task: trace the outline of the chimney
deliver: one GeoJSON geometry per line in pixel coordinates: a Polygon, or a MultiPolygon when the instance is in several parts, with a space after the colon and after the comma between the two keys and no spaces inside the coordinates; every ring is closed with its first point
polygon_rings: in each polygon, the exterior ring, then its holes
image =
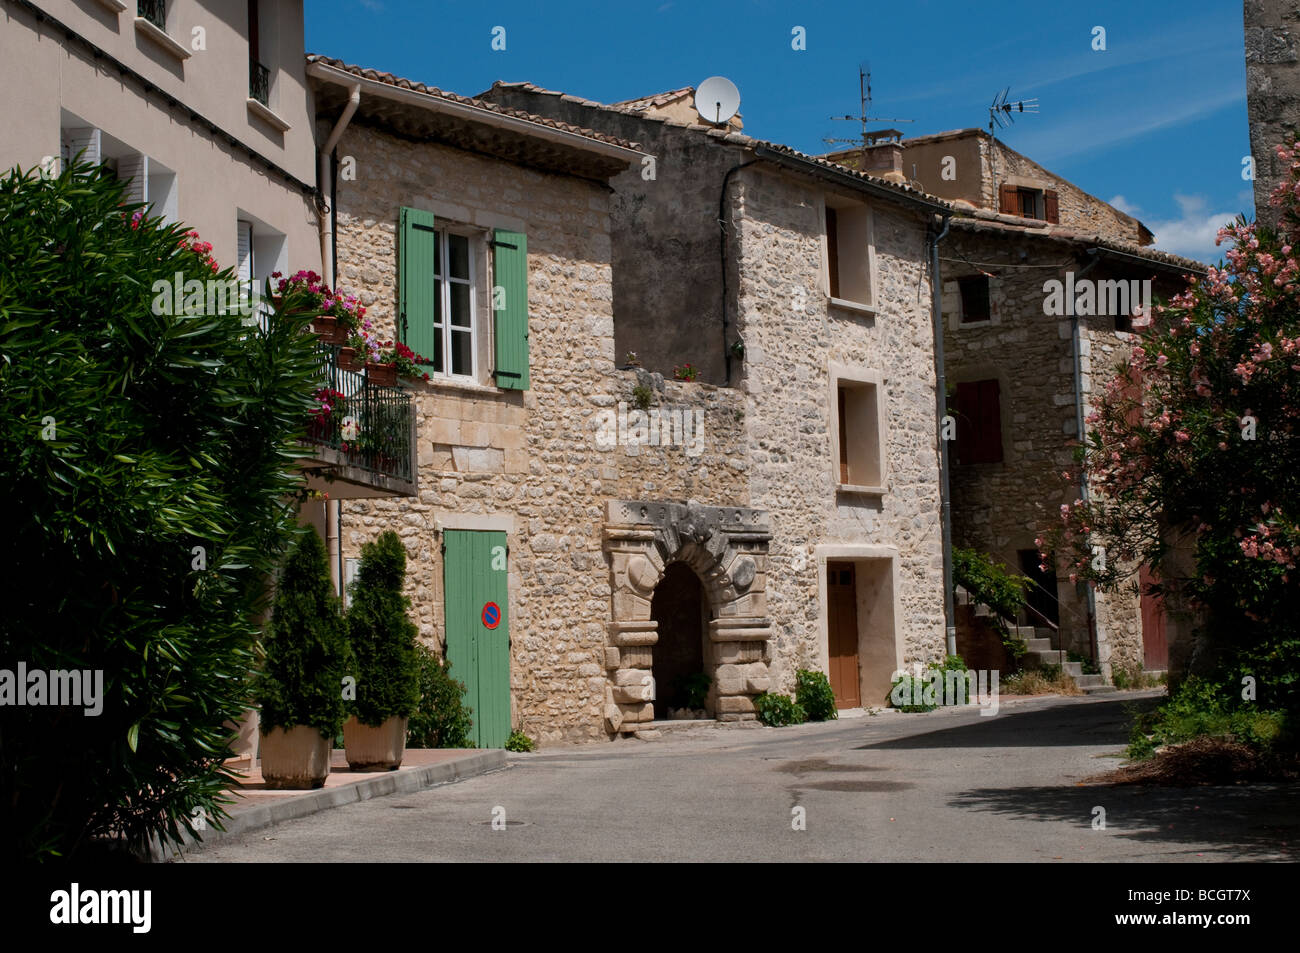
{"type": "Polygon", "coordinates": [[[906,183],[906,178],[903,173],[903,152],[901,131],[893,129],[878,130],[867,135],[864,151],[864,162],[859,170],[898,183],[906,183]]]}

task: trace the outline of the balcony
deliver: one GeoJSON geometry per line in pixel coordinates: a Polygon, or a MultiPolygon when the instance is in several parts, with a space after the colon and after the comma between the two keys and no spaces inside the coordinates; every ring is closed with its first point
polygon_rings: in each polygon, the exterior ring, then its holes
{"type": "Polygon", "coordinates": [[[372,382],[367,373],[340,368],[338,346],[319,345],[321,374],[318,396],[322,406],[311,415],[299,463],[308,476],[308,488],[329,494],[331,499],[415,496],[417,487],[415,409],[411,391],[401,386],[381,386],[372,382]]]}
{"type": "Polygon", "coordinates": [[[270,104],[270,97],[271,75],[269,68],[254,59],[250,58],[249,65],[249,98],[269,108],[270,104]]]}

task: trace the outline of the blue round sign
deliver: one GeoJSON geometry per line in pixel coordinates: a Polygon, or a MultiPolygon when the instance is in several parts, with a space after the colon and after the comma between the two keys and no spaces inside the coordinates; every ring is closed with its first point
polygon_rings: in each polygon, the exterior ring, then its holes
{"type": "Polygon", "coordinates": [[[494,602],[489,602],[484,605],[481,615],[483,625],[488,629],[493,629],[497,628],[501,620],[501,611],[499,606],[494,602]]]}

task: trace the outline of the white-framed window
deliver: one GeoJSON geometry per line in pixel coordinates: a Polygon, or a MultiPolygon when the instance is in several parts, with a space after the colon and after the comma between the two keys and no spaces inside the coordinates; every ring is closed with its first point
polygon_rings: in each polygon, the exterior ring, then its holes
{"type": "Polygon", "coordinates": [[[438,227],[434,264],[434,354],[422,355],[432,361],[432,373],[452,377],[477,379],[480,316],[478,310],[477,274],[482,265],[479,260],[485,245],[483,236],[451,227],[438,227]]]}
{"type": "MultiPolygon", "coordinates": [[[[250,289],[249,293],[260,296],[263,291],[266,282],[273,272],[288,273],[287,237],[283,233],[251,214],[241,210],[237,214],[236,253],[235,270],[243,288],[250,289]]],[[[269,309],[269,304],[263,300],[260,310],[265,314],[269,309]]]]}
{"type": "Polygon", "coordinates": [[[150,206],[147,215],[163,217],[168,222],[178,221],[178,183],[176,173],[152,156],[139,152],[130,145],[68,113],[61,116],[60,141],[62,165],[66,168],[71,161],[80,155],[81,161],[101,164],[105,172],[125,183],[124,201],[131,204],[142,203],[150,206]]]}

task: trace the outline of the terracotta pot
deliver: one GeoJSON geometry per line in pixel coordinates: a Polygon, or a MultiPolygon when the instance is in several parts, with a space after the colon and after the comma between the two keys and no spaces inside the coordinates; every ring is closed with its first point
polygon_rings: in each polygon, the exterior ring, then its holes
{"type": "Polygon", "coordinates": [[[330,770],[331,739],[323,737],[318,730],[310,726],[299,725],[287,730],[277,727],[261,734],[261,765],[262,775],[268,789],[307,789],[323,787],[330,770]]]}
{"type": "Polygon", "coordinates": [[[387,719],[379,726],[363,725],[353,715],[344,725],[345,754],[351,771],[375,771],[394,770],[400,766],[403,756],[408,720],[394,716],[387,719]]]}
{"type": "Polygon", "coordinates": [[[397,367],[395,363],[380,364],[368,361],[365,366],[368,379],[371,384],[378,386],[394,386],[397,381],[397,367]]]}
{"type": "Polygon", "coordinates": [[[351,371],[362,371],[364,368],[364,362],[360,362],[356,360],[357,351],[354,347],[344,346],[340,348],[338,360],[339,369],[351,371]]]}

